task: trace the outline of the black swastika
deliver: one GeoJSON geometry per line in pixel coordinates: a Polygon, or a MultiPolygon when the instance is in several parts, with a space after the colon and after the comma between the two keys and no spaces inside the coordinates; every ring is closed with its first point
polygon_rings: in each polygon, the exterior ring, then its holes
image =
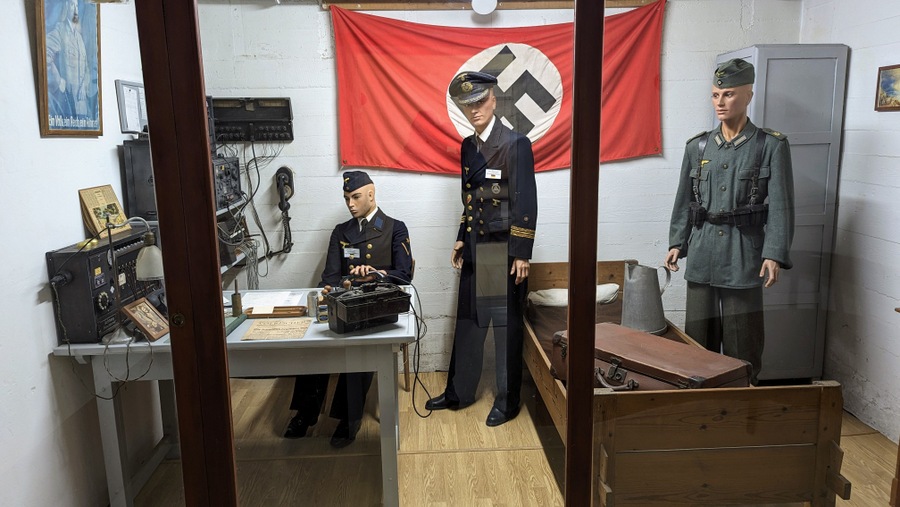
{"type": "MultiPolygon", "coordinates": [[[[527,136],[535,126],[515,105],[522,96],[528,95],[544,112],[548,112],[555,102],[553,95],[529,72],[525,71],[516,81],[504,91],[495,86],[495,94],[497,98],[497,105],[496,114],[510,122],[515,131],[527,136]]],[[[498,77],[517,57],[506,45],[493,59],[480,70],[498,77]]]]}

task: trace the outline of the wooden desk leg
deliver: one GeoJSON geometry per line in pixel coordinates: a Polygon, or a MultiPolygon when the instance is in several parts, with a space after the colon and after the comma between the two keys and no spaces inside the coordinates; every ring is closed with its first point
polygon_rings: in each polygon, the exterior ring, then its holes
{"type": "Polygon", "coordinates": [[[398,450],[398,411],[397,360],[395,350],[396,345],[379,345],[377,355],[377,367],[379,406],[382,466],[383,503],[384,507],[399,507],[399,502],[397,450],[398,450]]]}
{"type": "MultiPolygon", "coordinates": [[[[126,470],[126,448],[120,400],[118,396],[113,399],[96,399],[104,460],[108,489],[110,507],[133,507],[133,495],[130,478],[126,470]]],[[[110,398],[113,394],[112,384],[109,375],[103,365],[102,357],[98,356],[91,359],[96,394],[105,398],[110,398]]]]}

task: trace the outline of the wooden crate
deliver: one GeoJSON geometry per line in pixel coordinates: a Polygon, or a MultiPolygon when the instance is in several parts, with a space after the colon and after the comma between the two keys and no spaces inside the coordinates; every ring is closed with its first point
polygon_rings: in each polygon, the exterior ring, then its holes
{"type": "MultiPolygon", "coordinates": [[[[825,380],[811,385],[641,392],[615,392],[609,389],[594,389],[594,504],[603,506],[748,505],[807,502],[815,506],[835,504],[835,494],[849,499],[850,483],[840,475],[842,452],[839,446],[842,415],[841,386],[825,380]]],[[[526,322],[525,361],[561,437],[566,440],[566,386],[550,375],[550,363],[530,324],[526,322]]],[[[567,287],[568,269],[566,263],[532,263],[529,278],[529,290],[567,287]]],[[[598,262],[597,283],[623,283],[625,261],[598,262]]],[[[678,330],[686,343],[698,344],[678,330]]]]}

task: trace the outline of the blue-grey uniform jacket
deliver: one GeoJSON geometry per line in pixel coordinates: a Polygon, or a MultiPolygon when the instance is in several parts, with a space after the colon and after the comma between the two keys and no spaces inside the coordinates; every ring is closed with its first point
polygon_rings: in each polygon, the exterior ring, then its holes
{"type": "Polygon", "coordinates": [[[475,135],[466,138],[461,145],[462,199],[464,209],[461,216],[457,239],[468,244],[465,254],[473,252],[471,247],[480,242],[508,242],[508,256],[529,260],[532,254],[537,216],[537,200],[533,156],[530,139],[509,129],[496,117],[494,128],[479,152],[476,146],[475,135]]]}
{"type": "Polygon", "coordinates": [[[698,191],[703,206],[711,213],[728,212],[748,203],[757,155],[757,128],[749,119],[744,129],[730,142],[726,142],[721,132],[721,125],[711,133],[703,132],[687,142],[670,224],[669,247],[680,249],[680,257],[688,256],[684,278],[688,281],[726,288],[748,288],[761,286],[765,279],[758,276],[764,258],[777,261],[783,269],[791,269],[792,263],[789,255],[794,229],[794,187],[789,142],[783,134],[766,129],[759,177],[757,203],[767,202],[769,207],[767,223],[763,226],[738,227],[728,224],[715,225],[708,222],[694,228],[689,222],[689,204],[694,198],[694,178],[699,177],[698,191]],[[702,139],[708,139],[702,157],[698,150],[702,139]]]}
{"type": "Polygon", "coordinates": [[[412,276],[412,256],[408,230],[403,222],[389,217],[379,208],[364,230],[360,231],[358,219],[354,218],[336,226],[331,234],[320,286],[328,285],[339,286],[342,276],[349,274],[351,268],[361,265],[368,265],[380,270],[386,270],[389,276],[387,281],[397,284],[410,283],[412,276]]]}

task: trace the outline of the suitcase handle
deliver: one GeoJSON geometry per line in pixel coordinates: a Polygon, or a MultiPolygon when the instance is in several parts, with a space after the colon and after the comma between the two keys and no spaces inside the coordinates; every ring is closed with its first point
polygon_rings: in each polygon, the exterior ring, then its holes
{"type": "Polygon", "coordinates": [[[625,391],[636,390],[639,386],[638,382],[633,379],[629,379],[628,381],[623,384],[618,386],[614,386],[608,383],[605,378],[603,370],[599,368],[595,368],[595,376],[600,383],[603,387],[608,388],[614,391],[625,391]]]}

